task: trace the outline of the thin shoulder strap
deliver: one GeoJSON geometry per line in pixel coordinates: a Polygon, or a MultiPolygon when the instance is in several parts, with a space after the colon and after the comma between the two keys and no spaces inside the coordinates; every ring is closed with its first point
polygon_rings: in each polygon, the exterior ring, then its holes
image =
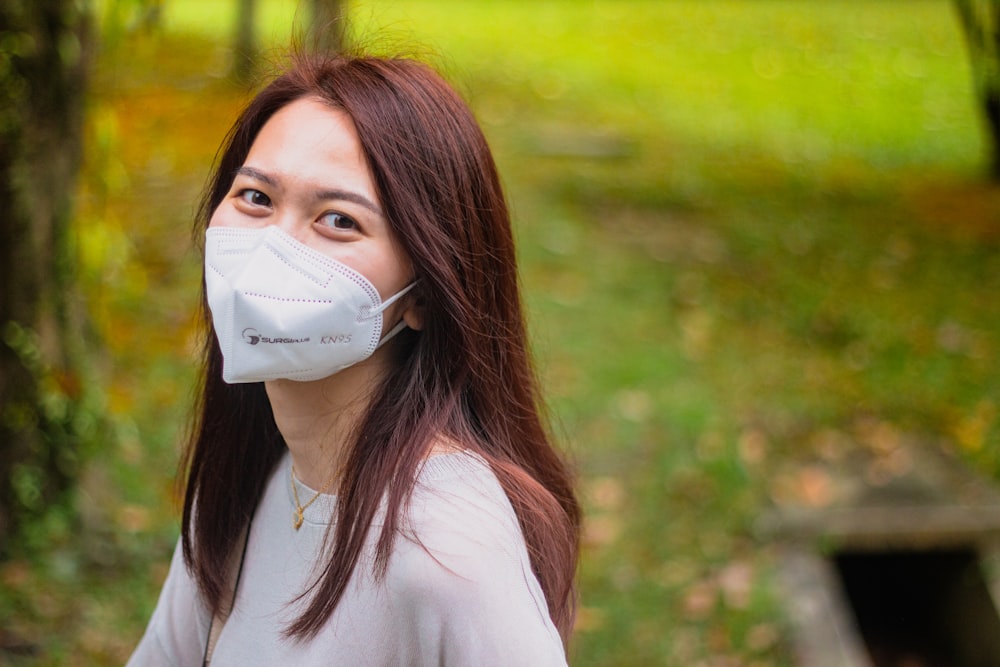
{"type": "Polygon", "coordinates": [[[232,553],[227,568],[227,586],[224,591],[220,606],[212,618],[211,622],[202,665],[206,667],[210,665],[212,656],[220,634],[232,610],[240,581],[244,564],[253,517],[252,514],[247,524],[241,532],[242,548],[232,553]]]}

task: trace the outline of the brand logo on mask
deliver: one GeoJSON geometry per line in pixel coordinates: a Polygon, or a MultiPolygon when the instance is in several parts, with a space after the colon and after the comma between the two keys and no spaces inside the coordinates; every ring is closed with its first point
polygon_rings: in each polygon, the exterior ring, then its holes
{"type": "Polygon", "coordinates": [[[242,337],[244,341],[251,345],[257,345],[258,343],[273,344],[285,344],[309,342],[310,338],[292,338],[284,337],[272,338],[261,335],[255,328],[245,328],[242,333],[242,337]]]}

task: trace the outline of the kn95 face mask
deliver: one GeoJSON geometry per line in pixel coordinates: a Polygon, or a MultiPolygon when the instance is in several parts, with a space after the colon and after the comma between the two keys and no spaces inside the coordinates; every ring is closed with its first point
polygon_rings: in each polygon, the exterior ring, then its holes
{"type": "Polygon", "coordinates": [[[282,378],[303,381],[322,379],[363,360],[406,325],[401,321],[380,340],[384,310],[414,287],[414,282],[383,302],[373,284],[355,270],[308,247],[274,226],[257,229],[223,227],[206,230],[205,269],[208,304],[223,356],[223,380],[228,383],[256,382],[282,378]]]}

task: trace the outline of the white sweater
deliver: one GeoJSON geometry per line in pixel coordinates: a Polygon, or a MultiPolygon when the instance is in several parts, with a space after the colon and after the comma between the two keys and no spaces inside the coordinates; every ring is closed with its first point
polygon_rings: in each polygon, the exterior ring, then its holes
{"type": "MultiPolygon", "coordinates": [[[[371,558],[379,524],[369,530],[368,545],[337,608],[319,634],[309,641],[287,640],[282,631],[304,606],[292,601],[314,581],[316,566],[324,563],[323,546],[328,520],[333,516],[336,496],[322,495],[305,510],[305,522],[298,531],[293,529],[294,507],[290,478],[290,457],[286,454],[270,478],[254,519],[234,608],[221,633],[212,660],[213,666],[307,667],[325,665],[357,667],[378,666],[566,666],[566,657],[529,559],[515,513],[492,471],[480,458],[468,453],[452,453],[428,458],[419,473],[402,534],[397,535],[385,580],[377,583],[371,573],[371,558]]],[[[211,618],[183,562],[179,543],[158,603],[145,634],[129,662],[128,667],[201,666],[211,618]]],[[[300,484],[297,495],[304,501],[316,493],[300,484]]]]}

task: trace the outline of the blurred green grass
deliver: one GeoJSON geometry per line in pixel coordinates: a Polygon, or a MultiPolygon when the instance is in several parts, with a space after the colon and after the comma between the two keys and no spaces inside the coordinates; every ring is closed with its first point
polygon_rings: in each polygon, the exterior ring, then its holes
{"type": "MultiPolygon", "coordinates": [[[[773,591],[773,550],[753,529],[756,516],[776,498],[808,498],[811,489],[796,467],[839,443],[919,433],[993,476],[1000,476],[998,396],[1000,190],[979,182],[981,143],[965,54],[948,0],[781,2],[383,1],[350,3],[356,32],[378,51],[414,51],[440,66],[470,99],[492,142],[512,201],[534,343],[559,436],[578,464],[587,517],[581,577],[582,612],[571,656],[573,665],[791,665],[782,609],[773,591]]],[[[218,143],[247,92],[226,81],[233,2],[172,0],[159,30],[137,31],[106,47],[95,80],[80,217],[81,279],[105,351],[100,359],[121,441],[90,468],[81,496],[85,522],[79,540],[65,530],[45,559],[0,566],[0,617],[15,619],[8,631],[42,644],[43,654],[25,664],[103,664],[123,661],[148,619],[176,532],[173,473],[192,383],[198,268],[188,233],[193,206],[218,143]]],[[[298,17],[292,3],[264,2],[259,21],[271,56],[277,57],[298,17]]]]}

